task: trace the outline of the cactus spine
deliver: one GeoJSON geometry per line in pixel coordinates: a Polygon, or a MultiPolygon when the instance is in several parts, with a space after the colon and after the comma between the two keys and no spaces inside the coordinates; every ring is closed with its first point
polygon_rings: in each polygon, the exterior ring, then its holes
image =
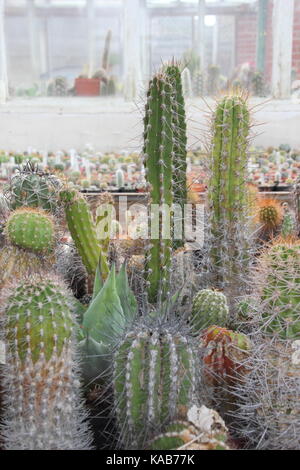
{"type": "Polygon", "coordinates": [[[86,415],[82,406],[79,388],[80,384],[77,376],[74,343],[75,324],[72,317],[70,293],[62,286],[61,280],[43,272],[43,275],[32,277],[7,291],[7,296],[2,303],[2,338],[6,347],[6,362],[3,381],[4,397],[4,416],[1,432],[6,449],[25,450],[90,449],[90,438],[88,428],[85,422],[86,415]]]}
{"type": "Polygon", "coordinates": [[[169,283],[172,243],[170,233],[166,233],[171,227],[169,215],[173,201],[172,184],[172,155],[174,144],[174,139],[172,129],[172,88],[165,74],[161,73],[154,77],[149,86],[146,108],[144,139],[143,159],[146,171],[146,176],[150,189],[151,213],[149,219],[153,233],[154,218],[157,226],[156,234],[151,235],[149,249],[146,254],[145,267],[145,277],[147,285],[148,297],[150,302],[161,302],[169,290],[169,283]],[[155,209],[159,209],[158,215],[155,209]]]}
{"type": "Polygon", "coordinates": [[[208,202],[209,206],[208,221],[208,268],[211,274],[211,285],[224,291],[230,301],[241,291],[249,265],[250,258],[249,253],[249,243],[247,229],[247,189],[246,185],[247,159],[247,141],[249,133],[249,113],[246,101],[241,93],[239,95],[225,96],[218,104],[213,119],[212,132],[213,130],[211,153],[209,165],[211,173],[208,189],[208,202]]]}
{"type": "Polygon", "coordinates": [[[102,253],[96,234],[96,228],[86,200],[76,190],[65,188],[60,193],[60,197],[64,205],[67,224],[77,249],[89,275],[95,275],[100,257],[102,271],[103,275],[107,275],[109,271],[106,258],[102,253]]]}
{"type": "Polygon", "coordinates": [[[194,397],[195,383],[195,362],[193,349],[189,344],[187,338],[178,333],[173,333],[165,328],[150,328],[144,327],[128,333],[116,352],[114,359],[114,380],[115,404],[118,425],[122,432],[122,437],[126,436],[130,448],[142,448],[152,432],[158,429],[169,420],[185,415],[190,404],[194,397]]]}
{"type": "Polygon", "coordinates": [[[226,326],[227,322],[228,322],[229,310],[226,297],[222,293],[215,290],[207,289],[203,289],[194,297],[190,322],[193,330],[197,334],[199,334],[201,330],[211,325],[226,326]]]}

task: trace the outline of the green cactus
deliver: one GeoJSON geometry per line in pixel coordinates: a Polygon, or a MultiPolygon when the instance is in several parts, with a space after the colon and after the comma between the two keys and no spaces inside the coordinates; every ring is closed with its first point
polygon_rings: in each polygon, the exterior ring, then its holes
{"type": "Polygon", "coordinates": [[[53,221],[50,215],[40,209],[28,208],[21,208],[12,212],[7,221],[5,231],[8,239],[10,243],[19,247],[25,249],[38,253],[48,253],[53,249],[55,238],[55,231],[53,221]]]}
{"type": "Polygon", "coordinates": [[[117,187],[118,189],[123,188],[125,183],[124,182],[124,173],[122,169],[118,169],[116,172],[116,181],[117,187]]]}
{"type": "Polygon", "coordinates": [[[257,284],[258,299],[257,312],[255,320],[259,320],[267,334],[277,335],[281,338],[286,339],[300,339],[300,246],[299,241],[292,241],[280,239],[267,249],[260,259],[258,270],[255,280],[257,284]]]}
{"type": "Polygon", "coordinates": [[[95,275],[99,260],[101,260],[101,270],[104,276],[107,276],[109,270],[106,257],[102,252],[96,234],[96,227],[87,203],[84,197],[77,191],[71,188],[63,188],[60,193],[60,198],[64,206],[66,218],[69,230],[87,271],[91,275],[95,275]]]}
{"type": "Polygon", "coordinates": [[[241,94],[226,96],[218,103],[213,119],[212,128],[212,146],[209,164],[211,174],[208,186],[208,257],[207,261],[208,270],[211,274],[210,284],[224,291],[229,300],[233,300],[240,292],[243,287],[250,261],[247,207],[247,188],[246,184],[247,168],[247,142],[250,124],[247,103],[241,94]]]}
{"type": "MultiPolygon", "coordinates": [[[[173,239],[173,249],[175,250],[184,246],[184,222],[185,206],[187,203],[187,152],[186,148],[187,144],[187,133],[185,109],[185,105],[182,88],[181,73],[178,65],[173,64],[166,67],[166,74],[172,86],[173,92],[172,96],[173,114],[173,121],[172,125],[174,142],[173,153],[173,199],[173,203],[179,205],[181,209],[181,215],[182,231],[181,238],[177,240],[173,239]]],[[[176,213],[174,217],[176,221],[176,213]]]]}
{"type": "Polygon", "coordinates": [[[290,211],[287,203],[283,203],[284,212],[281,229],[281,238],[282,236],[285,240],[286,239],[290,237],[295,237],[296,233],[296,224],[295,219],[291,211],[290,211]]]}
{"type": "Polygon", "coordinates": [[[229,310],[227,303],[227,300],[224,294],[215,290],[207,289],[203,289],[193,299],[192,311],[190,320],[193,331],[197,334],[199,334],[201,330],[208,327],[208,326],[215,325],[222,327],[226,326],[228,322],[229,310]]]}
{"type": "Polygon", "coordinates": [[[121,431],[122,444],[129,448],[142,449],[152,432],[159,429],[169,421],[185,415],[194,398],[194,393],[196,384],[195,359],[193,349],[186,337],[163,326],[146,326],[142,325],[128,333],[115,352],[114,361],[114,384],[115,406],[118,426],[121,431]]]}
{"type": "Polygon", "coordinates": [[[31,162],[27,162],[19,173],[12,177],[9,188],[5,194],[11,209],[15,209],[21,207],[37,207],[56,214],[59,210],[58,199],[58,192],[61,185],[60,181],[55,177],[41,171],[36,165],[31,162]]]}
{"type": "Polygon", "coordinates": [[[172,104],[172,88],[167,77],[164,73],[160,73],[150,82],[146,107],[144,138],[143,159],[146,171],[146,177],[150,192],[151,212],[150,221],[152,220],[151,229],[155,217],[157,232],[153,237],[152,233],[149,248],[146,254],[145,267],[145,277],[147,285],[148,298],[151,303],[160,302],[164,299],[169,290],[169,283],[172,245],[169,227],[171,230],[171,222],[166,209],[170,211],[173,203],[172,184],[172,155],[174,147],[174,138],[172,128],[173,119],[172,104]],[[155,213],[155,209],[161,210],[161,214],[155,213]]]}
{"type": "Polygon", "coordinates": [[[74,335],[77,330],[72,314],[72,303],[71,296],[60,279],[44,272],[42,275],[32,276],[16,286],[11,286],[2,302],[2,336],[6,351],[6,363],[3,380],[4,413],[1,434],[5,449],[26,450],[89,449],[91,440],[81,399],[77,374],[76,352],[74,342],[74,335]]]}

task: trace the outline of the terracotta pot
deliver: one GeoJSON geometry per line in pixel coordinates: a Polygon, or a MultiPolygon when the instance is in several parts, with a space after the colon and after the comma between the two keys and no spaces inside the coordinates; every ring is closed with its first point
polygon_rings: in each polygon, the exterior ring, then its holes
{"type": "Polygon", "coordinates": [[[100,79],[98,78],[76,78],[75,81],[75,87],[76,95],[79,96],[99,96],[100,94],[100,79]]]}

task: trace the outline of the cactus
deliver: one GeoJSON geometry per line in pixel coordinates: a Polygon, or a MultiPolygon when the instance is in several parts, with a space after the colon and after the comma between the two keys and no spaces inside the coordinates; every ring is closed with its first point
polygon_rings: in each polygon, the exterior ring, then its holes
{"type": "Polygon", "coordinates": [[[192,89],[192,82],[190,70],[186,67],[185,67],[181,74],[182,82],[182,88],[184,97],[189,98],[191,98],[193,94],[192,89]]]}
{"type": "Polygon", "coordinates": [[[258,212],[257,217],[258,221],[262,226],[262,231],[268,233],[273,233],[280,225],[282,221],[282,217],[283,215],[281,206],[275,199],[265,198],[260,200],[258,204],[258,212]]]}
{"type": "Polygon", "coordinates": [[[299,240],[294,241],[287,239],[280,239],[275,241],[272,245],[265,250],[261,257],[255,274],[254,291],[256,295],[253,321],[257,324],[259,323],[265,334],[274,335],[284,339],[295,339],[299,337],[300,331],[300,246],[299,240]]]}
{"type": "Polygon", "coordinates": [[[68,92],[68,84],[66,78],[62,76],[57,76],[49,85],[47,91],[47,95],[50,96],[67,96],[68,92]]]}
{"type": "Polygon", "coordinates": [[[21,208],[12,212],[7,221],[5,229],[6,235],[10,243],[21,248],[38,253],[48,253],[53,249],[55,238],[55,232],[52,218],[45,212],[39,209],[29,208],[21,208]]]}
{"type": "Polygon", "coordinates": [[[235,414],[235,419],[240,421],[240,436],[245,439],[251,449],[266,450],[300,450],[300,346],[299,341],[283,340],[276,338],[261,338],[259,334],[255,333],[253,339],[255,346],[247,366],[250,371],[242,384],[236,384],[235,394],[239,402],[239,407],[235,414]]]}
{"type": "Polygon", "coordinates": [[[152,439],[148,445],[148,450],[170,450],[174,449],[179,450],[231,450],[227,444],[227,429],[224,422],[217,412],[209,409],[203,405],[199,409],[195,405],[187,412],[187,417],[185,421],[175,421],[166,426],[164,432],[152,439]]]}
{"type": "Polygon", "coordinates": [[[80,384],[78,377],[74,339],[76,328],[71,311],[71,296],[62,284],[61,280],[43,272],[42,275],[32,277],[9,289],[2,305],[2,338],[6,347],[6,364],[4,372],[3,385],[4,416],[1,431],[5,449],[26,450],[89,449],[91,440],[85,419],[86,415],[81,401],[80,384]]]}
{"type": "Polygon", "coordinates": [[[220,86],[220,67],[215,65],[211,65],[208,67],[207,74],[207,94],[210,95],[216,95],[219,90],[220,86]]]}
{"type": "Polygon", "coordinates": [[[196,384],[195,371],[195,359],[193,348],[189,343],[188,338],[182,334],[174,331],[169,325],[148,325],[141,324],[127,334],[116,350],[114,358],[114,384],[115,406],[118,426],[121,432],[122,444],[127,448],[140,449],[144,447],[150,435],[171,420],[185,416],[188,409],[193,401],[196,384]]]}
{"type": "Polygon", "coordinates": [[[226,297],[222,293],[215,290],[207,289],[203,289],[193,299],[192,311],[190,321],[193,330],[197,335],[203,329],[215,324],[222,327],[227,325],[228,322],[229,310],[226,297]]]}
{"type": "Polygon", "coordinates": [[[124,188],[124,173],[122,169],[118,169],[116,172],[116,184],[118,189],[123,188],[124,188]]]}
{"type": "Polygon", "coordinates": [[[174,138],[172,130],[173,115],[172,110],[172,88],[165,74],[161,73],[154,77],[149,86],[146,108],[143,156],[146,173],[146,177],[150,190],[151,212],[150,221],[152,230],[155,221],[159,232],[151,237],[149,248],[146,253],[145,264],[145,276],[149,301],[153,303],[162,301],[169,291],[169,283],[172,243],[170,233],[166,233],[171,225],[166,209],[170,210],[173,202],[172,189],[172,154],[174,146],[174,138]],[[159,208],[160,214],[154,212],[155,208],[159,208]]]}
{"type": "Polygon", "coordinates": [[[60,181],[55,177],[41,171],[36,165],[31,162],[27,162],[19,172],[19,173],[12,177],[9,188],[5,194],[11,209],[27,206],[28,207],[38,207],[47,211],[57,214],[59,210],[58,199],[58,192],[61,186],[60,181]]]}
{"type": "Polygon", "coordinates": [[[71,188],[63,188],[60,193],[60,198],[64,206],[67,223],[74,242],[89,275],[95,275],[100,257],[102,271],[104,276],[108,275],[109,270],[106,258],[103,254],[96,236],[96,228],[87,203],[83,196],[81,196],[79,192],[71,188]]]}
{"type": "Polygon", "coordinates": [[[291,211],[290,211],[287,203],[284,203],[283,206],[284,212],[281,229],[281,234],[280,232],[281,237],[285,239],[292,238],[296,236],[296,226],[295,219],[291,211]]]}
{"type": "Polygon", "coordinates": [[[207,268],[210,275],[209,284],[223,291],[227,297],[229,302],[233,303],[237,295],[241,295],[244,291],[247,274],[250,262],[250,251],[251,247],[248,230],[248,210],[247,206],[248,198],[246,181],[247,169],[247,141],[249,133],[249,113],[246,100],[241,93],[235,95],[225,96],[218,104],[213,117],[212,132],[212,142],[209,163],[211,173],[208,188],[208,216],[207,251],[205,259],[207,268]]]}
{"type": "MultiPolygon", "coordinates": [[[[187,144],[187,133],[185,109],[185,105],[182,88],[181,75],[179,66],[175,64],[167,65],[165,72],[171,85],[173,90],[172,94],[173,118],[172,126],[174,143],[173,152],[173,203],[179,205],[181,209],[181,216],[182,229],[181,238],[177,240],[173,239],[173,249],[175,250],[184,246],[184,238],[185,228],[184,224],[185,206],[187,203],[187,152],[186,148],[187,144]]],[[[176,213],[174,218],[177,225],[180,221],[176,220],[176,213]]]]}
{"type": "Polygon", "coordinates": [[[203,73],[200,71],[202,70],[196,70],[193,77],[193,88],[194,96],[198,97],[203,95],[204,89],[204,84],[203,73]]]}
{"type": "Polygon", "coordinates": [[[254,96],[261,97],[267,96],[266,95],[266,85],[263,74],[260,72],[258,71],[254,73],[253,76],[251,80],[252,89],[254,96]]]}

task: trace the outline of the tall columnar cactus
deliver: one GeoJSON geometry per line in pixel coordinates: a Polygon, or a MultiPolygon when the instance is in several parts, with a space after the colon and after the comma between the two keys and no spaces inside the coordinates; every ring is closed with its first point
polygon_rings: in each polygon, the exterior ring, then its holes
{"type": "Polygon", "coordinates": [[[84,197],[76,190],[69,188],[64,188],[60,193],[60,198],[64,205],[67,224],[74,242],[89,275],[95,275],[100,258],[101,261],[101,267],[103,275],[107,275],[109,270],[106,258],[101,251],[99,242],[96,235],[96,227],[87,203],[84,197]]]}
{"type": "Polygon", "coordinates": [[[27,208],[21,208],[12,212],[7,221],[5,231],[8,239],[11,244],[30,251],[38,253],[48,253],[53,249],[55,238],[55,232],[53,220],[45,211],[39,209],[27,208]]]}
{"type": "Polygon", "coordinates": [[[80,384],[77,370],[76,353],[74,341],[77,330],[71,311],[71,298],[69,293],[64,287],[61,280],[43,272],[43,275],[33,276],[10,288],[1,304],[2,315],[1,320],[2,325],[1,334],[6,350],[6,357],[2,384],[3,388],[4,413],[1,434],[5,449],[28,450],[89,449],[91,440],[86,422],[86,415],[81,401],[80,384]]]}
{"type": "Polygon", "coordinates": [[[152,327],[139,327],[128,333],[116,351],[114,359],[114,383],[115,405],[118,426],[121,432],[122,445],[137,449],[143,448],[149,436],[171,420],[185,416],[194,399],[196,383],[195,357],[193,348],[189,343],[188,338],[177,332],[171,331],[164,325],[152,327]]]}
{"type": "Polygon", "coordinates": [[[124,173],[122,169],[118,169],[116,172],[116,184],[118,189],[123,188],[124,186],[124,173]]]}
{"type": "Polygon", "coordinates": [[[58,192],[61,186],[61,182],[55,177],[41,171],[37,166],[30,162],[27,162],[19,173],[12,177],[9,188],[6,192],[5,195],[9,203],[10,208],[14,209],[25,206],[30,207],[39,207],[47,211],[50,211],[56,214],[59,210],[58,199],[58,192]]]}
{"type": "Polygon", "coordinates": [[[193,299],[192,311],[190,321],[193,331],[197,334],[199,334],[201,330],[211,325],[226,326],[228,322],[229,310],[226,297],[219,291],[208,289],[203,289],[193,299]]]}
{"type": "Polygon", "coordinates": [[[240,293],[246,276],[250,260],[247,224],[247,189],[246,185],[247,165],[247,146],[249,134],[250,120],[246,99],[240,94],[225,96],[218,104],[212,120],[212,142],[209,162],[210,172],[210,180],[208,186],[208,256],[207,263],[208,269],[211,274],[210,285],[225,291],[231,302],[240,293]]]}
{"type": "Polygon", "coordinates": [[[144,137],[143,160],[150,192],[151,212],[149,218],[151,225],[150,243],[145,262],[145,276],[149,301],[153,303],[162,301],[169,290],[170,269],[172,245],[171,234],[171,223],[169,215],[173,202],[172,179],[172,158],[174,146],[174,137],[172,129],[173,120],[172,103],[172,88],[167,77],[164,73],[160,73],[150,82],[149,87],[146,108],[144,137]]]}
{"type": "Polygon", "coordinates": [[[172,64],[166,67],[166,74],[169,80],[173,90],[171,99],[173,108],[173,120],[172,125],[174,142],[173,153],[173,203],[178,204],[181,210],[180,219],[177,221],[176,210],[174,216],[174,223],[181,224],[182,234],[179,240],[173,239],[173,248],[176,249],[184,246],[184,238],[185,228],[184,224],[185,210],[185,206],[187,203],[187,152],[187,131],[186,122],[185,105],[182,88],[181,73],[178,65],[172,64]]]}
{"type": "Polygon", "coordinates": [[[300,338],[300,242],[287,239],[279,239],[266,249],[259,261],[257,272],[255,274],[255,280],[254,317],[253,321],[259,324],[266,334],[278,336],[283,339],[295,339],[300,338]]]}

